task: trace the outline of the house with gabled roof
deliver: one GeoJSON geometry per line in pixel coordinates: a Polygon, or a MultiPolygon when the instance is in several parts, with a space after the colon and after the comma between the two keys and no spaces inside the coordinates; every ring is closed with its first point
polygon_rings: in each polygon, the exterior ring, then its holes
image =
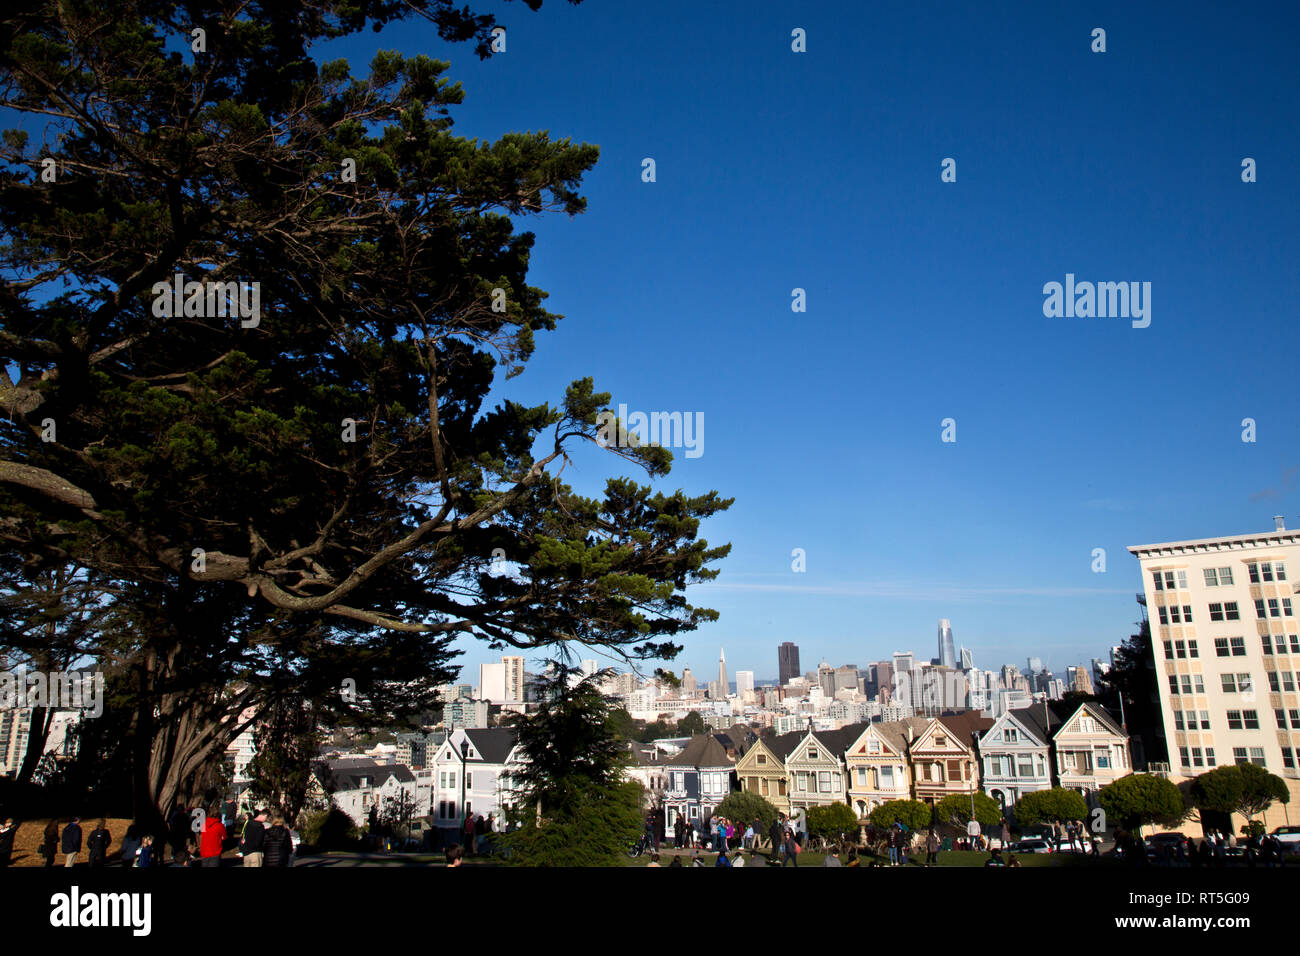
{"type": "Polygon", "coordinates": [[[1052,723],[1051,734],[1055,777],[1061,787],[1078,791],[1091,801],[1099,789],[1133,772],[1128,735],[1103,706],[1094,701],[1085,701],[1075,706],[1054,701],[1049,708],[1052,723]]]}
{"type": "Polygon", "coordinates": [[[711,817],[714,809],[734,788],[735,763],[715,734],[702,734],[692,738],[682,751],[665,762],[664,767],[667,785],[663,793],[664,819],[666,827],[670,833],[683,816],[690,824],[701,825],[711,817]]]}
{"type": "Polygon", "coordinates": [[[909,728],[914,738],[928,727],[929,719],[913,717],[900,721],[872,723],[865,726],[854,740],[849,743],[845,755],[848,802],[860,818],[864,818],[876,807],[892,800],[911,798],[911,774],[909,756],[909,728]]]}
{"type": "Polygon", "coordinates": [[[785,759],[787,785],[791,814],[796,815],[812,806],[827,806],[836,802],[847,802],[844,754],[850,743],[861,734],[866,724],[858,724],[832,731],[807,730],[785,759]]]}
{"type": "Polygon", "coordinates": [[[467,812],[500,821],[511,800],[511,775],[520,765],[517,733],[510,727],[460,728],[451,731],[429,758],[431,815],[439,829],[455,831],[462,827],[467,812]]]}
{"type": "Polygon", "coordinates": [[[400,764],[381,764],[369,758],[346,758],[318,762],[313,765],[309,794],[313,802],[327,801],[345,813],[359,826],[367,825],[372,811],[380,813],[389,799],[406,799],[413,803],[416,798],[416,778],[409,768],[400,764]]]}
{"type": "Polygon", "coordinates": [[[790,806],[785,762],[788,756],[806,735],[805,730],[759,738],[749,746],[738,760],[735,769],[739,789],[759,795],[768,800],[780,812],[789,814],[790,806]]]}
{"type": "Polygon", "coordinates": [[[932,804],[954,794],[968,794],[979,788],[979,777],[975,749],[975,736],[992,726],[993,721],[972,710],[960,714],[930,718],[926,729],[913,735],[908,748],[912,770],[912,788],[914,798],[932,804]]]}
{"type": "Polygon", "coordinates": [[[1042,722],[1042,706],[1005,711],[979,738],[978,752],[980,763],[983,790],[1007,812],[1025,793],[1050,789],[1052,785],[1050,734],[1042,722]]]}

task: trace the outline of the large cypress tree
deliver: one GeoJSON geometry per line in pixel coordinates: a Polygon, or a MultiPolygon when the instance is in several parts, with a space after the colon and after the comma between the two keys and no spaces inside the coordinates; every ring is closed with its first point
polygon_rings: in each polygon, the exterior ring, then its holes
{"type": "MultiPolygon", "coordinates": [[[[445,40],[470,40],[486,56],[494,20],[441,0],[122,2],[12,2],[0,17],[0,104],[27,115],[21,129],[5,130],[0,185],[0,540],[9,556],[34,572],[71,561],[116,584],[117,625],[102,631],[103,653],[114,660],[138,814],[191,801],[247,714],[284,688],[377,721],[431,707],[433,686],[452,675],[450,641],[463,634],[526,650],[574,640],[637,659],[671,658],[680,647],[672,638],[717,615],[686,602],[685,586],[717,575],[709,565],[728,551],[697,538],[700,520],[730,505],[716,494],[665,494],[622,477],[609,480],[600,498],[580,497],[558,479],[574,445],[600,442],[596,416],[610,403],[589,378],[570,384],[556,405],[484,404],[490,388],[524,367],[538,334],[561,318],[543,309],[544,292],[526,283],[533,234],[516,231],[514,218],[547,210],[581,213],[580,178],[596,162],[597,148],[534,132],[483,142],[452,135],[451,109],[464,98],[443,61],[379,51],[361,78],[344,62],[317,63],[312,45],[409,16],[426,16],[445,40]],[[511,574],[489,573],[494,553],[510,562],[511,574]]],[[[654,476],[666,474],[672,457],[661,447],[610,447],[654,476]]]]}

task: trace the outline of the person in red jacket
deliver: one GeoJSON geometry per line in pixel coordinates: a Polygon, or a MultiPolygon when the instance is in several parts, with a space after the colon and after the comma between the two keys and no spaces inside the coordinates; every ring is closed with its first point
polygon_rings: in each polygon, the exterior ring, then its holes
{"type": "Polygon", "coordinates": [[[219,867],[221,863],[221,856],[226,835],[226,830],[219,817],[215,813],[206,816],[200,836],[200,847],[201,865],[205,867],[219,867]]]}

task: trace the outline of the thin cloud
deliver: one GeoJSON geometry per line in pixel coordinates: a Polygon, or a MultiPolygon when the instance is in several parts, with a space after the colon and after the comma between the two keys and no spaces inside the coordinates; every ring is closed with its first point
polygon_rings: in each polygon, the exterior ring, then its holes
{"type": "Polygon", "coordinates": [[[1111,589],[1072,587],[980,587],[941,585],[924,585],[889,582],[820,585],[783,583],[752,583],[729,581],[715,581],[698,584],[695,588],[729,591],[801,594],[835,597],[873,597],[903,600],[943,600],[955,602],[1004,597],[1069,597],[1128,594],[1132,592],[1132,588],[1111,589]]]}
{"type": "Polygon", "coordinates": [[[1283,469],[1280,487],[1273,487],[1262,489],[1250,495],[1249,500],[1253,502],[1280,498],[1283,493],[1291,489],[1300,473],[1300,466],[1290,466],[1283,469]]]}

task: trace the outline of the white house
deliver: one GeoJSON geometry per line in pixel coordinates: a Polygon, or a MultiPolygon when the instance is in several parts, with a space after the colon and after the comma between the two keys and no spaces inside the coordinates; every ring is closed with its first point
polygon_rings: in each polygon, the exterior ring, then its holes
{"type": "MultiPolygon", "coordinates": [[[[369,758],[323,761],[314,767],[317,786],[329,796],[333,805],[344,812],[360,827],[368,823],[372,808],[382,815],[386,801],[402,794],[413,804],[416,798],[415,776],[404,765],[382,765],[369,758]]],[[[418,816],[421,808],[417,805],[415,811],[418,816]]]]}
{"type": "Polygon", "coordinates": [[[516,733],[510,728],[455,729],[437,748],[428,762],[430,814],[439,829],[455,831],[461,827],[467,813],[485,816],[494,815],[498,824],[511,797],[510,773],[520,766],[516,733]]]}

